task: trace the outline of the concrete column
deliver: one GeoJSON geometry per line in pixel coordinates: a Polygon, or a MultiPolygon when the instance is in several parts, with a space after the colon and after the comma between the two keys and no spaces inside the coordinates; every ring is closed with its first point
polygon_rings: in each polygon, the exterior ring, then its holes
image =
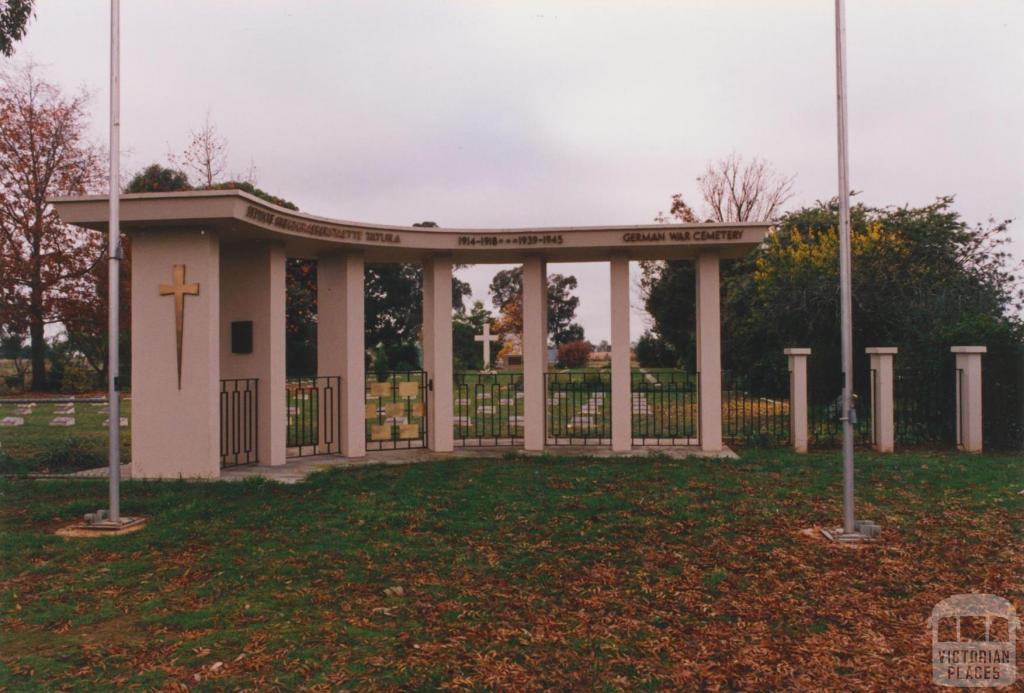
{"type": "Polygon", "coordinates": [[[988,351],[986,346],[953,346],[950,351],[956,355],[956,436],[958,449],[969,452],[981,452],[983,448],[982,405],[982,355],[988,351]]]}
{"type": "Polygon", "coordinates": [[[702,450],[710,452],[722,451],[721,370],[721,346],[719,258],[715,251],[699,253],[695,262],[696,275],[697,369],[699,376],[699,418],[700,442],[702,450]]]}
{"type": "Polygon", "coordinates": [[[865,350],[869,356],[871,376],[871,420],[873,445],[878,452],[893,452],[895,436],[894,405],[894,357],[898,352],[897,347],[870,347],[865,350]]]}
{"type": "Polygon", "coordinates": [[[783,351],[788,357],[788,361],[790,376],[790,402],[789,406],[791,439],[794,450],[799,453],[807,453],[809,448],[807,360],[812,351],[810,348],[787,348],[783,351]]]}
{"type": "Polygon", "coordinates": [[[523,293],[523,336],[524,434],[524,446],[526,450],[543,451],[546,438],[545,423],[546,400],[544,376],[547,364],[547,280],[546,263],[540,258],[528,258],[523,265],[522,279],[523,293]]]}
{"type": "Polygon", "coordinates": [[[430,450],[440,452],[451,452],[454,445],[453,416],[452,280],[452,260],[450,256],[434,255],[423,264],[423,356],[424,366],[431,384],[427,394],[428,444],[430,450]]]}
{"type": "Polygon", "coordinates": [[[630,307],[629,258],[624,255],[614,255],[610,262],[611,350],[611,417],[612,451],[627,452],[632,446],[630,351],[630,307]]]}
{"type": "Polygon", "coordinates": [[[158,234],[135,233],[132,240],[132,411],[131,422],[133,478],[218,478],[220,473],[220,427],[219,404],[220,372],[220,288],[219,241],[215,234],[198,230],[162,231],[158,234]],[[174,283],[173,266],[184,265],[184,282],[198,285],[198,295],[184,295],[180,388],[178,377],[175,296],[160,294],[160,285],[174,283]]]}
{"type": "Polygon", "coordinates": [[[317,266],[318,300],[318,321],[317,338],[318,376],[341,376],[341,454],[346,457],[365,457],[365,328],[364,305],[364,257],[360,251],[320,257],[317,266]]]}
{"type": "Polygon", "coordinates": [[[285,389],[286,379],[285,346],[286,319],[285,308],[285,252],[279,244],[245,244],[224,246],[220,255],[220,366],[222,379],[258,378],[257,457],[261,465],[283,465],[286,461],[287,406],[285,389]],[[252,322],[252,349],[250,353],[233,353],[231,335],[232,323],[238,321],[252,322]]]}

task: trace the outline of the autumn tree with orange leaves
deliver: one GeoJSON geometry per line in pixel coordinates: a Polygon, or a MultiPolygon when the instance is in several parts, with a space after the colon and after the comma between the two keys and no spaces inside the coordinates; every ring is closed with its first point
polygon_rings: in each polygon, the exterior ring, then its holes
{"type": "Polygon", "coordinates": [[[9,334],[29,334],[32,366],[32,388],[38,390],[47,388],[45,326],[73,319],[74,310],[82,305],[80,297],[96,293],[93,269],[104,257],[103,234],[62,223],[48,200],[60,196],[85,194],[102,190],[105,172],[100,151],[85,138],[87,94],[64,95],[55,85],[41,78],[33,65],[28,64],[0,73],[0,330],[9,334]]]}

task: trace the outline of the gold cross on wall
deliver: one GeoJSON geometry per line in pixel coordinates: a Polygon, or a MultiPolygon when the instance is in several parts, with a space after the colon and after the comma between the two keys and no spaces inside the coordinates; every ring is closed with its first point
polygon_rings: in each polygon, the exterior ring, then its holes
{"type": "Polygon", "coordinates": [[[175,299],[175,323],[176,333],[178,389],[181,389],[184,314],[184,299],[186,295],[199,296],[199,283],[185,283],[185,265],[173,265],[173,284],[159,284],[159,294],[163,296],[168,295],[173,295],[175,299]]]}

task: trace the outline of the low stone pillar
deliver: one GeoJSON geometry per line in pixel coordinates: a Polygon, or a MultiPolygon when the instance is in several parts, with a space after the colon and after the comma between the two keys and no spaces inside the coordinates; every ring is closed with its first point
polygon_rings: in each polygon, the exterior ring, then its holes
{"type": "Polygon", "coordinates": [[[894,357],[898,352],[897,347],[870,347],[865,350],[869,357],[871,378],[870,383],[871,393],[871,421],[872,443],[875,449],[880,452],[893,452],[895,435],[894,408],[894,357]]]}
{"type": "Polygon", "coordinates": [[[956,404],[956,438],[958,449],[969,452],[981,452],[983,448],[982,405],[982,355],[988,351],[986,346],[953,346],[950,351],[956,356],[955,370],[956,404]]]}
{"type": "Polygon", "coordinates": [[[807,359],[812,352],[811,348],[787,348],[783,351],[788,357],[788,364],[790,375],[790,430],[793,449],[799,453],[807,453],[809,446],[807,376],[807,359]]]}

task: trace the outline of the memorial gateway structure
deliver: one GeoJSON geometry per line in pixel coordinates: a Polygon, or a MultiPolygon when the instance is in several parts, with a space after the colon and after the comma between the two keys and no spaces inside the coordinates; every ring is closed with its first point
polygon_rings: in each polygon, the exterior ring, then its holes
{"type": "MultiPolygon", "coordinates": [[[[294,454],[335,454],[358,459],[374,449],[424,447],[443,454],[459,444],[507,444],[538,452],[548,445],[598,443],[624,453],[637,445],[664,444],[657,433],[634,431],[634,414],[649,412],[644,393],[636,393],[630,362],[630,260],[692,259],[697,279],[697,372],[679,396],[689,398],[693,431],[670,433],[669,442],[713,454],[722,451],[719,261],[746,255],[765,238],[771,227],[762,223],[493,229],[458,229],[399,227],[331,220],[283,209],[238,190],[123,195],[120,224],[132,241],[131,309],[132,469],[134,478],[218,477],[223,466],[240,463],[280,465],[294,454]],[[523,263],[523,372],[468,377],[453,372],[451,288],[454,264],[523,263]],[[611,369],[595,378],[547,372],[546,262],[607,261],[610,267],[611,369]],[[382,381],[369,374],[364,336],[364,266],[366,262],[420,263],[423,268],[423,371],[390,375],[382,381]],[[317,377],[290,381],[286,376],[286,261],[288,257],[316,258],[318,294],[317,377]],[[560,406],[574,396],[582,398],[560,423],[560,406]],[[488,423],[488,430],[472,434],[474,417],[488,423]]],[[[106,195],[53,200],[62,221],[105,231],[109,215],[106,195]]]]}

